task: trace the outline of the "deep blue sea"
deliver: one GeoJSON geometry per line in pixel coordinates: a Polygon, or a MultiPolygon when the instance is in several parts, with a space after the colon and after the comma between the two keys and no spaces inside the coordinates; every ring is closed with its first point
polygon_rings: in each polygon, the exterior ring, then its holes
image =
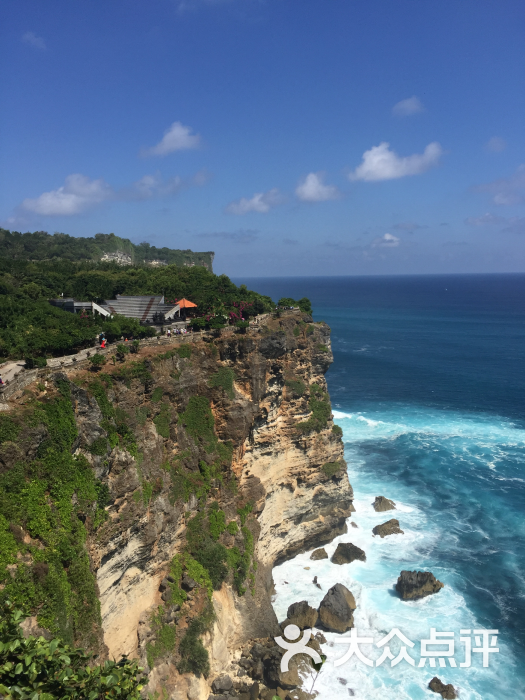
{"type": "MultiPolygon", "coordinates": [[[[305,599],[315,606],[335,580],[345,584],[357,598],[355,622],[358,635],[375,641],[361,646],[364,655],[376,661],[382,650],[374,645],[395,627],[415,644],[406,650],[415,660],[414,667],[404,660],[392,668],[388,659],[373,668],[355,658],[336,668],[332,662],[348,649],[333,642],[337,635],[326,635],[328,660],[315,684],[320,700],[349,697],[367,700],[396,700],[438,697],[426,688],[434,674],[459,688],[461,700],[500,700],[525,698],[525,275],[452,275],[444,276],[293,278],[234,279],[273,298],[307,296],[312,300],[315,320],[324,320],[331,326],[334,362],[327,375],[336,422],[342,427],[350,481],[354,489],[356,512],[351,519],[359,526],[326,547],[330,556],[338,541],[351,541],[364,549],[368,560],[341,567],[326,561],[311,562],[308,552],[274,569],[276,592],[274,604],[279,619],[284,619],[289,603],[305,599]],[[437,594],[416,602],[402,602],[392,588],[401,569],[431,570],[446,586],[437,594]],[[454,632],[456,669],[445,659],[446,666],[418,667],[421,639],[428,639],[431,630],[454,632]],[[471,667],[459,667],[465,658],[464,629],[498,629],[497,652],[489,653],[489,667],[482,667],[482,653],[472,653],[471,667]],[[396,516],[405,534],[380,539],[371,535],[373,525],[396,516]],[[378,494],[395,500],[398,511],[376,514],[371,505],[378,494]],[[313,587],[312,576],[316,574],[324,590],[313,587]]],[[[389,646],[396,657],[401,643],[395,640],[389,646]]]]}

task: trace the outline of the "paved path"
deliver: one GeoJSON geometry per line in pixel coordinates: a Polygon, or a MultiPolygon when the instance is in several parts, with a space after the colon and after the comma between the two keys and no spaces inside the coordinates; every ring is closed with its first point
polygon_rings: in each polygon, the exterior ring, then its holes
{"type": "Polygon", "coordinates": [[[8,383],[13,380],[15,376],[25,368],[25,363],[22,359],[18,361],[8,362],[0,368],[0,375],[5,383],[8,383]]]}

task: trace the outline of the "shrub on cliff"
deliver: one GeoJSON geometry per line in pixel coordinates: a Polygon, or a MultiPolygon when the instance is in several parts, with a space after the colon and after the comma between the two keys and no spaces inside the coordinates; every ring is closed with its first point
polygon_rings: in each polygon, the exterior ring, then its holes
{"type": "Polygon", "coordinates": [[[56,698],[67,698],[71,700],[140,700],[142,670],[135,661],[123,657],[119,662],[107,661],[99,665],[92,665],[92,656],[81,649],[75,649],[65,644],[59,639],[48,640],[31,636],[24,638],[20,625],[24,616],[20,610],[15,610],[12,604],[6,600],[0,607],[0,694],[7,700],[52,700],[56,698]]]}

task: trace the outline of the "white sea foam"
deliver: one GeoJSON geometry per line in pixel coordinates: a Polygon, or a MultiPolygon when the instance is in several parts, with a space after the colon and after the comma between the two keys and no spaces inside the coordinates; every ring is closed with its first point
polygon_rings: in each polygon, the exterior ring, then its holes
{"type": "MultiPolygon", "coordinates": [[[[316,608],[328,589],[337,581],[350,588],[356,599],[355,627],[360,637],[372,637],[376,643],[395,627],[416,643],[411,655],[419,662],[419,642],[428,637],[432,626],[441,631],[454,631],[459,645],[459,630],[479,628],[479,623],[455,584],[457,574],[453,567],[426,560],[426,555],[444,537],[451,552],[459,545],[462,523],[458,521],[458,534],[440,529],[438,520],[428,517],[410,489],[397,481],[383,482],[368,469],[366,480],[359,474],[367,459],[357,449],[360,444],[369,441],[388,440],[409,434],[425,441],[425,449],[433,451],[433,437],[439,435],[440,440],[467,436],[475,442],[454,447],[454,461],[470,466],[473,451],[479,459],[486,448],[486,464],[494,460],[496,444],[508,446],[525,443],[525,432],[505,422],[489,421],[482,417],[454,414],[407,411],[400,421],[399,411],[374,416],[334,411],[334,416],[344,432],[350,480],[354,487],[356,511],[351,519],[359,528],[348,527],[348,532],[324,547],[330,558],[340,541],[354,543],[366,552],[367,562],[354,561],[350,565],[338,566],[327,560],[311,561],[307,552],[274,568],[275,594],[274,607],[279,620],[283,620],[291,603],[305,599],[316,608]],[[404,602],[395,594],[394,585],[401,569],[430,569],[446,586],[438,594],[413,602],[404,602]],[[379,538],[372,535],[373,526],[393,517],[397,518],[405,534],[379,538]],[[396,511],[376,513],[371,505],[376,495],[383,495],[396,501],[396,511]],[[318,576],[321,591],[312,582],[313,576],[318,576]]],[[[427,688],[430,677],[437,675],[459,687],[462,700],[500,700],[518,697],[512,681],[513,661],[511,651],[504,638],[498,640],[500,653],[492,655],[489,668],[482,668],[479,658],[474,658],[472,668],[414,668],[403,661],[392,669],[387,661],[382,666],[370,668],[355,658],[337,668],[333,665],[334,659],[342,656],[348,647],[332,643],[338,635],[324,633],[328,642],[323,648],[329,658],[315,683],[319,700],[353,696],[359,700],[414,700],[434,696],[427,688]]],[[[373,645],[362,645],[364,656],[377,660],[381,651],[373,645]]],[[[463,647],[458,647],[455,657],[459,664],[463,657],[463,647]]],[[[396,643],[391,643],[391,650],[396,655],[396,643]]],[[[480,527],[479,536],[489,537],[480,527]]]]}

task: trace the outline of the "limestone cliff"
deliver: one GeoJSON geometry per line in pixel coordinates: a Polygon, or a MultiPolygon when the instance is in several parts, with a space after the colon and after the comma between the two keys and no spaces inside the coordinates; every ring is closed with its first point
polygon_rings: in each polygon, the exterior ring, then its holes
{"type": "Polygon", "coordinates": [[[139,656],[149,672],[148,692],[159,692],[173,698],[207,699],[213,679],[228,668],[247,641],[274,636],[278,628],[271,604],[272,566],[302,550],[314,548],[344,531],[346,519],[352,511],[352,490],[347,479],[340,431],[334,428],[324,375],[332,361],[329,327],[294,312],[263,321],[257,332],[211,337],[166,348],[149,346],[115,366],[109,363],[99,375],[85,369],[51,376],[41,401],[51,400],[56,387],[68,382],[76,427],[72,449],[78,459],[86,459],[107,499],[105,522],[86,524],[88,535],[86,545],[100,600],[100,627],[105,646],[110,656],[139,656]]]}

